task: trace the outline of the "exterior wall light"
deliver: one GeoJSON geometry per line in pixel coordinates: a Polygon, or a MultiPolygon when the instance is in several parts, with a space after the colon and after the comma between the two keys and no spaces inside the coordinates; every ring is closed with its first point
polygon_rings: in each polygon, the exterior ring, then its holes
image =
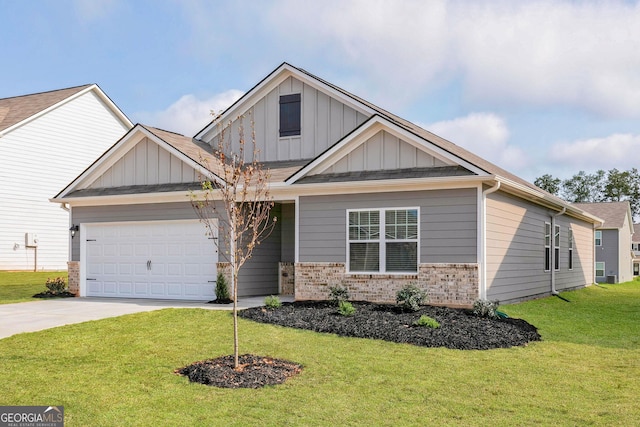
{"type": "Polygon", "coordinates": [[[77,225],[72,225],[69,230],[70,230],[71,237],[74,238],[76,233],[79,231],[79,226],[77,225]]]}

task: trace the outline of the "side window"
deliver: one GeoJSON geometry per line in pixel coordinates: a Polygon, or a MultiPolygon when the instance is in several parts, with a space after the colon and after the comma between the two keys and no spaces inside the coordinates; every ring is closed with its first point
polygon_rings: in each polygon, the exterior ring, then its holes
{"type": "Polygon", "coordinates": [[[291,95],[286,95],[280,96],[280,100],[279,104],[280,108],[279,126],[279,131],[280,137],[301,135],[301,94],[293,94],[291,95]]]}
{"type": "Polygon", "coordinates": [[[559,271],[560,259],[560,226],[555,224],[554,229],[555,227],[554,234],[554,269],[559,271]]]}
{"type": "Polygon", "coordinates": [[[568,252],[569,258],[568,262],[569,264],[568,266],[571,271],[573,268],[573,257],[574,241],[573,230],[570,228],[568,231],[568,252]]]}
{"type": "Polygon", "coordinates": [[[596,277],[604,277],[605,275],[605,262],[596,262],[595,265],[595,273],[596,277]]]}
{"type": "Polygon", "coordinates": [[[545,229],[544,244],[545,248],[544,261],[544,270],[549,272],[551,264],[551,223],[545,223],[545,229]]]}
{"type": "Polygon", "coordinates": [[[595,233],[595,245],[598,246],[602,246],[602,231],[600,230],[596,230],[595,233]]]}

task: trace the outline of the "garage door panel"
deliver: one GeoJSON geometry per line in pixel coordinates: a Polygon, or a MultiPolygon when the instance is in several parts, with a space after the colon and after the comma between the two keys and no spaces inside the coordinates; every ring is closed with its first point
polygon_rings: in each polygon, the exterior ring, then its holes
{"type": "Polygon", "coordinates": [[[112,224],[87,224],[84,235],[96,241],[86,241],[85,257],[86,279],[86,294],[90,296],[208,300],[215,298],[214,287],[217,257],[214,242],[206,237],[203,225],[195,221],[167,221],[165,222],[139,222],[112,224]]]}

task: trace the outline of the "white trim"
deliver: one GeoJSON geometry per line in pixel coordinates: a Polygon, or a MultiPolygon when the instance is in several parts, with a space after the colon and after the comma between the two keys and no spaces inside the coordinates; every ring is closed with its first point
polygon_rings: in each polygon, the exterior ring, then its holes
{"type": "Polygon", "coordinates": [[[560,270],[560,257],[561,241],[560,243],[561,235],[561,226],[557,224],[554,224],[553,236],[554,264],[553,268],[556,272],[560,270]]]}
{"type": "Polygon", "coordinates": [[[300,262],[299,258],[300,236],[300,196],[295,196],[294,215],[294,262],[296,263],[300,262]]]}
{"type": "MultiPolygon", "coordinates": [[[[79,97],[84,95],[89,92],[94,91],[97,95],[117,117],[121,121],[125,124],[127,128],[131,129],[133,125],[127,117],[96,84],[92,84],[84,89],[79,91],[44,109],[1,131],[0,136],[1,137],[15,130],[44,115],[79,97]]],[[[30,94],[25,96],[38,95],[36,94],[30,94]]]]}
{"type": "Polygon", "coordinates": [[[380,131],[386,131],[428,154],[449,165],[459,165],[469,170],[478,176],[489,176],[486,172],[463,159],[412,133],[381,116],[376,114],[352,132],[286,180],[286,184],[293,184],[303,177],[312,174],[320,174],[367,141],[380,131]]]}
{"type": "Polygon", "coordinates": [[[494,186],[483,191],[482,188],[482,184],[479,184],[478,189],[478,214],[479,218],[476,227],[479,228],[478,237],[478,255],[477,255],[479,274],[479,299],[487,299],[487,270],[488,272],[487,263],[487,197],[488,195],[497,191],[501,188],[501,182],[497,181],[494,186]]]}
{"type": "Polygon", "coordinates": [[[552,260],[553,236],[553,229],[551,223],[544,221],[544,247],[545,251],[544,256],[544,272],[548,272],[553,270],[552,260]],[[549,232],[548,237],[549,235],[549,244],[547,244],[547,227],[548,225],[549,232]],[[549,264],[549,269],[546,268],[547,261],[549,264]],[[547,247],[549,250],[549,255],[547,255],[547,247]]]}
{"type": "Polygon", "coordinates": [[[369,274],[400,275],[415,275],[419,273],[420,257],[421,235],[420,231],[421,227],[421,216],[420,207],[410,207],[401,206],[397,207],[369,208],[346,209],[346,228],[345,232],[346,242],[346,257],[345,261],[346,271],[345,273],[349,275],[369,274]],[[378,239],[365,240],[360,241],[366,243],[379,243],[379,270],[375,271],[351,271],[350,262],[350,243],[360,242],[359,240],[351,240],[349,237],[349,214],[353,212],[371,212],[374,211],[379,212],[379,235],[378,239]],[[417,213],[417,235],[416,239],[386,239],[386,211],[410,211],[414,209],[417,213]],[[416,271],[387,271],[386,266],[386,243],[392,243],[394,242],[402,243],[403,242],[416,243],[416,271]]]}
{"type": "Polygon", "coordinates": [[[50,200],[55,201],[59,199],[63,199],[66,195],[80,187],[89,185],[127,154],[128,152],[145,138],[147,138],[161,147],[201,174],[213,180],[219,179],[214,174],[198,163],[193,159],[180,151],[167,142],[148,130],[143,126],[138,124],[125,135],[114,145],[97,160],[77,177],[57,196],[50,200]]]}
{"type": "Polygon", "coordinates": [[[342,103],[368,116],[373,115],[376,111],[328,85],[317,78],[303,72],[287,63],[283,63],[243,96],[220,116],[196,134],[194,138],[209,141],[215,137],[215,133],[208,135],[211,131],[216,129],[219,123],[223,123],[228,121],[230,117],[236,117],[244,114],[261,98],[265,96],[288,78],[293,77],[305,84],[320,91],[328,94],[342,103]]]}

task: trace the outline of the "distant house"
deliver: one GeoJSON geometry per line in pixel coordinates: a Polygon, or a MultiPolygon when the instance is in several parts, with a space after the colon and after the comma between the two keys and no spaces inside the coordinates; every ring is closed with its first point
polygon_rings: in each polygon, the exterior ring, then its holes
{"type": "Polygon", "coordinates": [[[0,99],[0,270],[51,270],[66,269],[69,251],[69,215],[67,206],[49,203],[49,198],[92,163],[117,139],[132,127],[128,119],[97,85],[93,84],[54,91],[0,99]]]}
{"type": "Polygon", "coordinates": [[[633,261],[633,276],[640,276],[640,224],[634,224],[634,233],[632,237],[632,249],[634,258],[633,261]]]}
{"type": "Polygon", "coordinates": [[[189,191],[200,188],[198,177],[203,173],[220,185],[226,184],[214,174],[220,158],[214,153],[222,124],[232,123],[230,134],[236,139],[241,117],[245,117],[245,136],[254,131],[260,159],[271,172],[270,190],[278,219],[275,231],[260,245],[240,272],[239,296],[291,293],[299,300],[327,299],[330,285],[345,286],[353,299],[395,303],[396,291],[412,283],[428,291],[430,303],[469,306],[478,298],[517,301],[593,284],[593,229],[599,218],[548,193],[460,147],[299,68],[283,63],[193,138],[138,124],[51,200],[71,206],[72,223],[79,227],[79,235],[73,240],[68,274],[82,296],[211,300],[217,271],[227,272],[225,228],[219,229],[220,251],[216,251],[188,200],[189,191]],[[201,159],[209,160],[209,170],[201,159]]]}
{"type": "Polygon", "coordinates": [[[596,282],[618,283],[633,280],[633,260],[634,256],[631,250],[632,246],[632,236],[634,232],[633,220],[628,200],[621,202],[589,203],[575,203],[576,206],[604,220],[603,224],[596,229],[594,238],[595,252],[595,274],[596,282]]]}

